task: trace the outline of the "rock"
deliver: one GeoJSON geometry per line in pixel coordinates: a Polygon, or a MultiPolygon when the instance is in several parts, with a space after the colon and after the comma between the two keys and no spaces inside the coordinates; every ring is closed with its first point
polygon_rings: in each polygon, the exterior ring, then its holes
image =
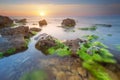
{"type": "Polygon", "coordinates": [[[54,78],[50,80],[87,80],[88,80],[88,76],[85,75],[89,75],[87,71],[82,67],[82,60],[81,62],[80,58],[76,58],[65,56],[67,57],[61,57],[63,58],[59,57],[54,57],[56,56],[52,57],[48,59],[43,60],[41,61],[42,65],[46,65],[45,66],[44,68],[48,70],[45,70],[52,74],[53,75],[50,75],[55,77],[55,79],[54,78]]]}
{"type": "Polygon", "coordinates": [[[13,20],[17,23],[27,24],[25,23],[27,23],[27,19],[21,19],[19,20],[17,19],[13,20]]]}
{"type": "Polygon", "coordinates": [[[55,38],[45,33],[41,34],[39,39],[35,46],[38,50],[40,50],[46,54],[48,53],[45,51],[51,47],[55,46],[56,45],[55,40],[55,38]]]}
{"type": "Polygon", "coordinates": [[[108,27],[112,27],[112,25],[110,24],[94,24],[97,26],[103,26],[108,27]]]}
{"type": "Polygon", "coordinates": [[[81,39],[77,38],[79,39],[72,40],[68,40],[63,43],[67,46],[68,46],[72,53],[73,54],[71,55],[76,57],[77,56],[76,53],[77,51],[80,47],[80,43],[82,43],[86,41],[81,39]]]}
{"type": "Polygon", "coordinates": [[[76,23],[74,19],[66,18],[68,19],[64,19],[61,24],[63,27],[73,27],[77,24],[76,23]]]}
{"type": "Polygon", "coordinates": [[[0,16],[0,29],[6,27],[11,27],[12,23],[13,25],[13,20],[6,16],[0,16]]]}
{"type": "Polygon", "coordinates": [[[18,26],[20,27],[12,28],[4,28],[0,30],[0,34],[3,36],[5,36],[12,35],[10,36],[14,35],[21,34],[25,37],[28,37],[29,35],[29,27],[27,26],[18,26]]]}
{"type": "Polygon", "coordinates": [[[45,19],[40,21],[39,22],[39,26],[42,26],[47,25],[47,21],[45,19]]]}
{"type": "Polygon", "coordinates": [[[30,28],[30,31],[33,31],[38,32],[42,30],[39,28],[37,28],[33,27],[35,28],[30,28]]]}
{"type": "MultiPolygon", "coordinates": [[[[46,49],[50,49],[49,48],[57,46],[56,39],[57,41],[57,39],[45,33],[42,34],[38,36],[41,37],[39,39],[37,43],[36,42],[36,47],[37,49],[42,51],[43,53],[48,54],[46,51],[48,50],[46,49]]],[[[77,51],[80,47],[80,43],[87,42],[84,40],[82,40],[78,38],[79,39],[72,40],[68,40],[63,42],[63,44],[64,44],[69,47],[69,48],[71,52],[71,56],[76,57],[77,57],[76,51],[77,53],[77,51]]]]}
{"type": "Polygon", "coordinates": [[[26,49],[27,47],[25,45],[26,43],[23,35],[19,34],[21,35],[14,35],[10,36],[12,35],[5,36],[0,38],[0,52],[4,53],[4,56],[12,55],[6,52],[6,51],[11,49],[15,49],[15,52],[12,53],[12,54],[19,51],[22,51],[26,49]]]}

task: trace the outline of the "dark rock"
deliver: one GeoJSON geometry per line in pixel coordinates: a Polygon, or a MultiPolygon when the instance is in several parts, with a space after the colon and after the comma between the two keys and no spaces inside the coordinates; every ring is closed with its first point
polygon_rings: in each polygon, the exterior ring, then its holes
{"type": "Polygon", "coordinates": [[[75,20],[73,19],[66,18],[68,19],[64,19],[61,24],[63,27],[74,27],[76,24],[75,20]]]}
{"type": "Polygon", "coordinates": [[[12,23],[13,25],[13,20],[6,16],[0,16],[0,29],[6,27],[11,27],[12,23]]]}
{"type": "Polygon", "coordinates": [[[79,48],[80,50],[80,44],[86,41],[81,39],[77,38],[79,39],[72,40],[68,40],[63,43],[67,46],[68,46],[71,51],[73,57],[77,57],[76,53],[79,48]]]}
{"type": "Polygon", "coordinates": [[[29,34],[29,27],[27,26],[18,26],[20,27],[12,28],[4,28],[0,30],[0,34],[3,36],[5,36],[12,35],[10,36],[14,35],[21,34],[25,37],[27,37],[29,34]]]}
{"type": "MultiPolygon", "coordinates": [[[[45,51],[47,51],[48,48],[49,50],[49,48],[57,46],[56,39],[57,41],[57,39],[45,33],[43,34],[42,34],[38,37],[40,37],[38,42],[36,43],[36,47],[39,51],[40,50],[46,54],[49,54],[45,51]]],[[[76,39],[74,40],[68,40],[63,42],[63,44],[64,44],[69,47],[70,51],[71,51],[72,55],[73,56],[77,57],[76,53],[77,51],[80,47],[80,43],[86,42],[85,41],[80,39],[76,39]]]]}
{"type": "Polygon", "coordinates": [[[15,52],[12,53],[12,54],[16,52],[25,50],[26,49],[28,48],[25,46],[26,43],[23,35],[21,34],[18,35],[11,35],[13,36],[10,35],[2,37],[0,37],[0,52],[3,52],[4,54],[4,56],[12,55],[5,52],[8,50],[11,49],[15,49],[15,52]]]}
{"type": "Polygon", "coordinates": [[[112,27],[112,25],[110,24],[94,24],[97,26],[103,26],[108,27],[112,27]]]}
{"type": "Polygon", "coordinates": [[[35,28],[30,28],[30,31],[33,31],[38,32],[42,30],[39,28],[37,28],[33,27],[35,28]]]}
{"type": "Polygon", "coordinates": [[[47,25],[47,21],[45,19],[40,21],[39,22],[39,26],[42,26],[47,25]]]}
{"type": "Polygon", "coordinates": [[[27,19],[21,19],[19,20],[17,19],[13,20],[17,23],[27,24],[25,23],[27,23],[27,19]]]}
{"type": "Polygon", "coordinates": [[[45,33],[44,33],[42,34],[41,34],[38,42],[36,43],[35,47],[39,50],[40,50],[46,54],[47,54],[46,50],[54,46],[56,46],[55,39],[55,38],[45,33]]]}

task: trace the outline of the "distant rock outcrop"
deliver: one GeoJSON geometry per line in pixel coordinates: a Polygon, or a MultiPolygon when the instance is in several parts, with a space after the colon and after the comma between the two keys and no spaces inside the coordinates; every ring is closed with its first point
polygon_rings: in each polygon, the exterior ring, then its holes
{"type": "Polygon", "coordinates": [[[39,22],[39,26],[42,26],[47,25],[47,21],[45,19],[40,21],[39,22]]]}
{"type": "Polygon", "coordinates": [[[6,16],[0,16],[0,29],[6,27],[11,27],[12,23],[13,25],[13,20],[6,16]]]}
{"type": "Polygon", "coordinates": [[[77,24],[76,23],[74,19],[66,18],[68,19],[64,19],[61,24],[63,27],[73,27],[77,24]]]}
{"type": "Polygon", "coordinates": [[[35,28],[30,28],[30,31],[33,31],[38,32],[42,30],[39,28],[37,28],[33,27],[35,28]]]}
{"type": "Polygon", "coordinates": [[[112,27],[112,25],[110,24],[95,24],[95,26],[101,26],[108,27],[112,27]]]}
{"type": "Polygon", "coordinates": [[[27,19],[21,19],[19,20],[17,19],[13,20],[17,23],[26,24],[27,23],[27,19]]]}

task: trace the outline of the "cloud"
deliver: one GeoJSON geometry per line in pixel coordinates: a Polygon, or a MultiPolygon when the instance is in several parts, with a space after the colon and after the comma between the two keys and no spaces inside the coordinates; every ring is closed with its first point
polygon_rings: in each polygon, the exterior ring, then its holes
{"type": "Polygon", "coordinates": [[[111,4],[120,3],[120,0],[0,0],[0,4],[25,4],[27,3],[36,4],[34,3],[39,4],[111,4]]]}

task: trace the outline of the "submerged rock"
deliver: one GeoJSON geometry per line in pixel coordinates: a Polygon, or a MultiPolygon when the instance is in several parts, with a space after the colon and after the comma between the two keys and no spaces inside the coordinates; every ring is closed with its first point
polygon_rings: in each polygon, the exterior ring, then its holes
{"type": "Polygon", "coordinates": [[[39,26],[43,26],[47,25],[47,21],[45,19],[40,21],[39,22],[39,26]]]}
{"type": "Polygon", "coordinates": [[[6,27],[11,27],[12,23],[13,25],[13,20],[6,16],[0,16],[0,29],[6,27]]]}
{"type": "Polygon", "coordinates": [[[73,27],[77,24],[76,23],[74,19],[66,18],[68,19],[64,19],[61,24],[63,27],[73,27]]]}
{"type": "Polygon", "coordinates": [[[40,62],[44,65],[47,65],[43,68],[45,68],[47,72],[51,79],[49,80],[88,80],[89,75],[87,71],[88,70],[85,70],[82,66],[82,62],[79,58],[67,57],[69,56],[65,57],[61,57],[63,58],[55,57],[57,58],[46,59],[40,62]]]}

